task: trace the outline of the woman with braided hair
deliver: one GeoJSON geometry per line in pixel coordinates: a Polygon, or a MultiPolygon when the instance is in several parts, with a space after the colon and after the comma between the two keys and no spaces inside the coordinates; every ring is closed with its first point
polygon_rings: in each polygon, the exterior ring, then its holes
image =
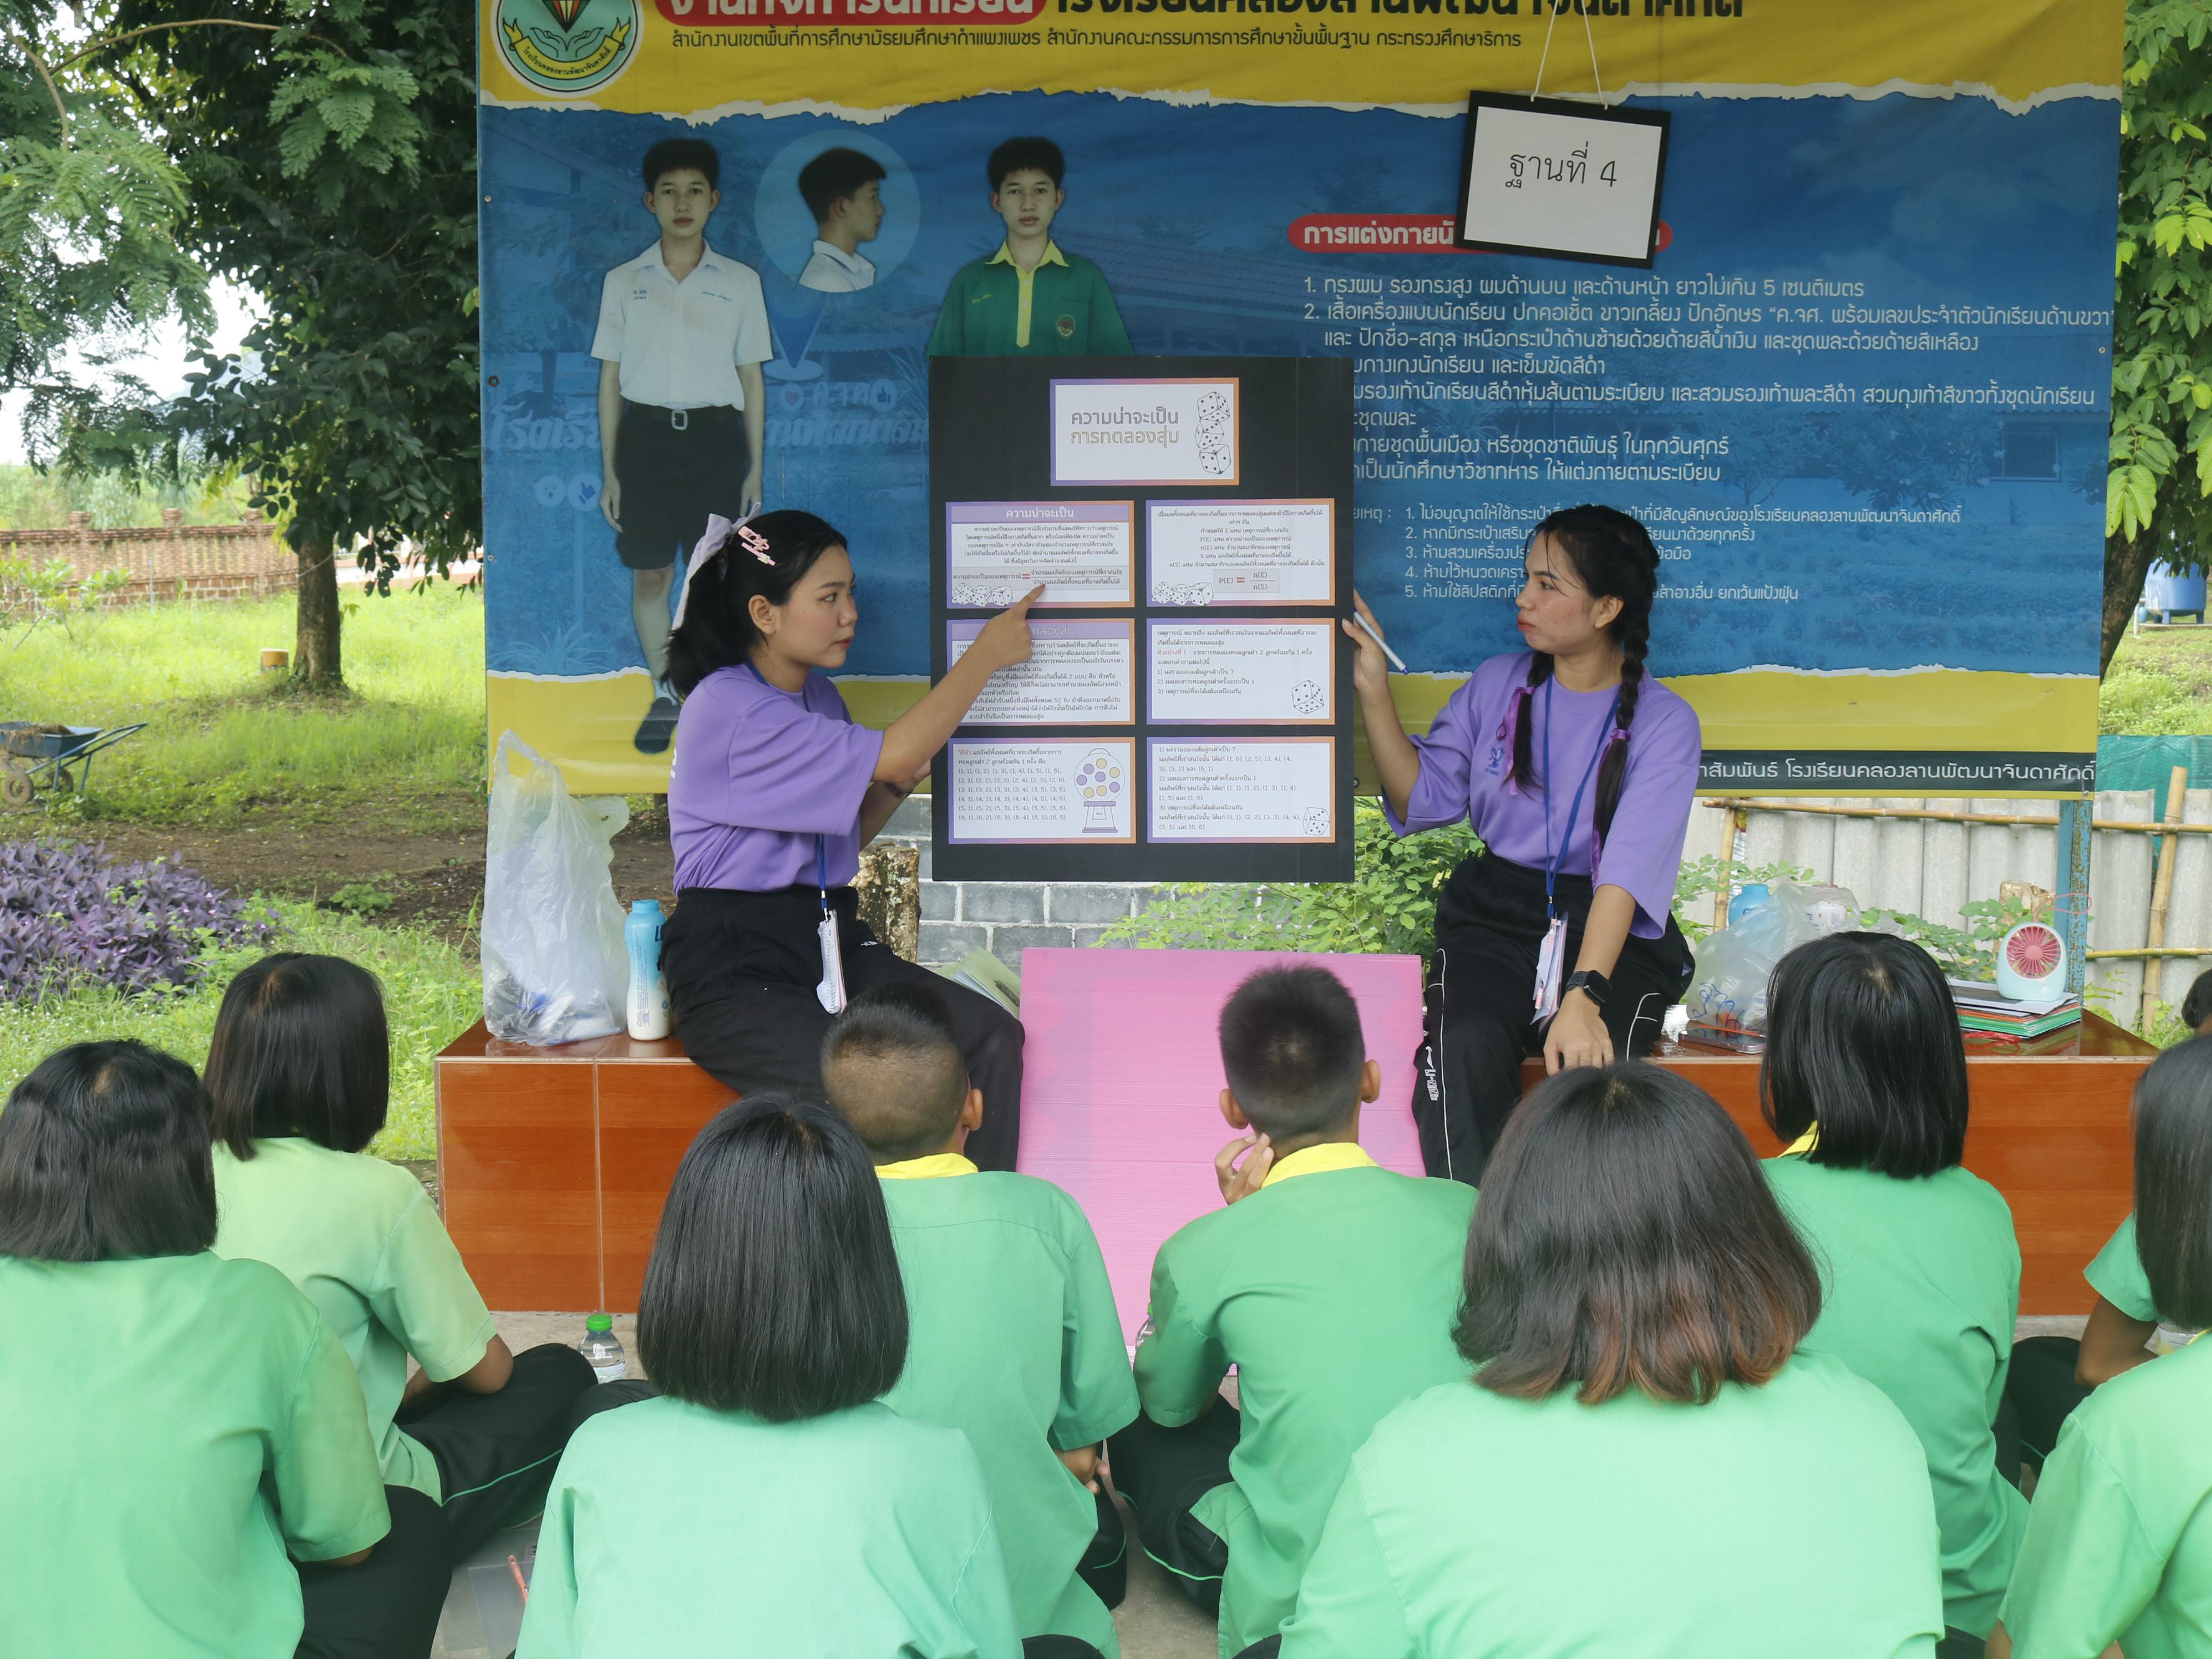
{"type": "Polygon", "coordinates": [[[1646,658],[1659,558],[1647,531],[1631,515],[1589,504],[1552,513],[1527,542],[1517,624],[1530,648],[1488,659],[1447,703],[1423,739],[1407,737],[1395,710],[1381,640],[1345,625],[1358,648],[1353,673],[1391,824],[1402,836],[1468,819],[1486,847],[1455,870],[1441,892],[1413,1106],[1429,1174],[1474,1182],[1519,1099],[1522,1059],[1541,1051],[1548,1072],[1608,1063],[1647,1049],[1689,981],[1694,962],[1670,910],[1700,758],[1699,722],[1687,703],[1648,675],[1646,658]]]}

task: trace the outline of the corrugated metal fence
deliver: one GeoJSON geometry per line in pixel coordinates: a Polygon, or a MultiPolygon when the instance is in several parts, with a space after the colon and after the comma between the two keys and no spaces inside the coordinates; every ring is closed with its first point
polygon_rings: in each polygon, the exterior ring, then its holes
{"type": "MultiPolygon", "coordinates": [[[[1904,911],[1944,926],[1963,927],[1962,904],[1997,898],[2000,884],[2011,879],[2058,892],[2058,802],[2048,800],[1830,798],[1796,798],[1741,805],[1742,830],[1732,862],[1741,866],[1786,863],[1813,871],[1814,879],[1849,888],[1863,907],[1904,911]],[[1782,810],[1790,806],[1887,810],[1893,817],[1844,816],[1782,810]],[[1961,815],[2032,820],[2019,823],[1941,821],[1961,815]]],[[[2089,981],[2104,993],[2092,1006],[2121,1024],[2134,1024],[2142,1012],[2147,957],[2099,956],[2101,951],[2142,951],[2149,946],[2159,848],[2165,837],[2139,831],[2099,828],[2094,834],[2090,882],[2089,981]]],[[[2199,969],[2212,964],[2212,836],[2195,831],[2175,835],[2159,997],[2177,1007],[2199,969]]],[[[1700,800],[1692,811],[1685,860],[1720,855],[1730,813],[1722,802],[1700,800]]],[[[2154,820],[2152,791],[2102,791],[2094,798],[2095,823],[2148,823],[2154,820]]],[[[2212,789],[2191,788],[2184,793],[2179,821],[2193,827],[2212,823],[2212,789]]]]}

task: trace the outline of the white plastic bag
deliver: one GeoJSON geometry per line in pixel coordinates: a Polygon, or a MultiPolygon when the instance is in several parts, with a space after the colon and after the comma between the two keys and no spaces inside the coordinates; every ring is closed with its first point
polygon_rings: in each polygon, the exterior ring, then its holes
{"type": "Polygon", "coordinates": [[[1692,1021],[1728,1029],[1760,1032],[1765,1030],[1767,983],[1782,957],[1801,945],[1827,933],[1859,927],[1859,908],[1851,891],[1837,886],[1777,884],[1771,887],[1768,897],[1728,927],[1702,940],[1696,951],[1696,973],[1686,1001],[1692,1021]]]}
{"type": "Polygon", "coordinates": [[[495,1037],[549,1046],[611,1035],[623,1025],[628,972],[623,915],[611,883],[611,841],[627,822],[628,810],[621,798],[571,798],[557,766],[538,754],[510,731],[502,732],[492,763],[481,949],[486,1024],[495,1037]]]}

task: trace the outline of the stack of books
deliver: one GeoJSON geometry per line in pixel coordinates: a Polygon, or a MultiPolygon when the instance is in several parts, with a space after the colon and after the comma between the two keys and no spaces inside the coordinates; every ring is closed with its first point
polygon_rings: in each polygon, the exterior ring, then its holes
{"type": "Polygon", "coordinates": [[[1978,1051],[2036,1052],[2065,1040],[2081,1019],[2082,1006],[2079,996],[2063,994],[2049,1000],[2017,1001],[2001,996],[1991,983],[1951,980],[1948,983],[1969,1047],[1978,1051]]]}

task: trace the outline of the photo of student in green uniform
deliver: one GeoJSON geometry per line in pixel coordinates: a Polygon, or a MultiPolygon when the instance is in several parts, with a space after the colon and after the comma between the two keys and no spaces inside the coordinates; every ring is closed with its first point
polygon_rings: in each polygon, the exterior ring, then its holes
{"type": "Polygon", "coordinates": [[[1776,968],[1768,991],[1769,1036],[1761,1073],[1764,1114],[1789,1151],[1764,1165],[1772,1189],[1821,1270],[1821,1316],[1799,1345],[1799,1353],[1830,1355],[1882,1389],[1913,1427],[1925,1453],[1942,1541],[1946,1622],[1976,1650],[1992,1626],[2027,1524],[2027,1502],[2001,1468],[1993,1425],[2003,1395],[2019,1305],[2021,1258],[2008,1206],[1997,1190],[1960,1166],[1968,1125],[1968,1075],[1958,1016],[1942,971],[1924,950],[1901,938],[1856,932],[1829,935],[1795,949],[1776,968]]]}
{"type": "MultiPolygon", "coordinates": [[[[2212,1343],[2198,1339],[2150,1364],[2137,1364],[2098,1387],[2068,1419],[2040,1474],[2024,1544],[1988,1650],[1990,1659],[2101,1655],[2115,1641],[2129,1659],[2188,1659],[2212,1652],[2212,1439],[2205,1436],[2206,1401],[2212,1399],[2212,1343]]],[[[2212,1326],[2212,1038],[2197,1037],[2164,1053],[2146,1069],[2135,1091],[2135,1242],[2153,1305],[2170,1320],[2198,1329],[2212,1326]]]]}
{"type": "Polygon", "coordinates": [[[269,1262],[313,1300],[356,1367],[386,1483],[416,1490],[441,1506],[456,1560],[538,1504],[564,1440],[568,1414],[594,1381],[590,1365],[574,1348],[552,1343],[511,1354],[422,1183],[410,1170],[365,1152],[388,1113],[389,1036],[380,985],[367,969],[337,957],[279,952],[241,969],[226,989],[210,1048],[206,1080],[213,1107],[219,1255],[269,1262]]]}
{"type": "Polygon", "coordinates": [[[1065,201],[1066,161],[1058,145],[1047,137],[1010,138],[992,152],[987,165],[992,208],[1005,224],[1005,237],[995,252],[961,267],[948,289],[926,349],[928,356],[1130,355],[1133,348],[1105,277],[1093,262],[1061,250],[1050,234],[1055,216],[1065,201]]]}
{"type": "Polygon", "coordinates": [[[1820,1311],[1820,1280],[1811,1257],[1775,1202],[1752,1146],[1713,1099],[1679,1075],[1647,1064],[1623,1062],[1555,1073],[1523,1100],[1494,1148],[1467,1244],[1455,1346],[1474,1376],[1434,1388],[1388,1415],[1351,1460],[1280,1644],[1280,1659],[1523,1659],[1540,1653],[1624,1659],[1929,1659],[1943,1625],[1937,1530],[1923,1454],[1910,1427],[1881,1391],[1832,1358],[1795,1352],[1820,1311]]]}
{"type": "Polygon", "coordinates": [[[1347,1460],[1383,1414],[1424,1389],[1467,1371],[1449,1338],[1461,1257],[1476,1194],[1466,1183],[1409,1177],[1377,1167],[1358,1144],[1360,1108],[1380,1094],[1380,1066],[1369,1059],[1356,1002],[1333,973],[1310,966],[1261,970],[1241,984],[1220,1013],[1224,1117],[1243,1133],[1216,1158],[1225,1207],[1188,1224],[1160,1247],[1152,1272],[1148,1319],[1133,1358],[1143,1416],[1109,1443],[1112,1482],[1135,1510],[1143,1545],[1193,1601],[1218,1613],[1220,1653],[1231,1656],[1275,1633],[1295,1604],[1300,1578],[1347,1460]],[[1231,1365],[1237,1367],[1240,1407],[1231,1407],[1218,1392],[1231,1365]]]}
{"type": "Polygon", "coordinates": [[[17,1083],[0,1115],[0,1295],[12,1351],[0,1379],[0,1652],[11,1659],[155,1659],[181,1655],[265,1659],[422,1659],[430,1650],[452,1567],[436,1505],[416,1492],[384,1485],[351,1364],[310,1302],[272,1267],[212,1255],[217,1213],[206,1091],[182,1060],[133,1042],[100,1042],[59,1049],[17,1083]]]}
{"type": "Polygon", "coordinates": [[[908,1358],[908,1312],[879,1182],[866,1149],[845,1119],[821,1101],[769,1090],[726,1108],[700,1132],[673,1176],[642,1289],[638,1319],[639,1356],[662,1395],[594,1415],[571,1438],[548,1495],[517,1659],[609,1659],[632,1655],[898,1655],[917,1659],[1075,1659],[1095,1650],[1064,1638],[1024,1645],[1018,1636],[999,1535],[977,1455],[959,1431],[908,1419],[881,1402],[908,1358]]]}
{"type": "Polygon", "coordinates": [[[1025,1637],[1058,1633],[1080,1638],[1110,1656],[1120,1651],[1109,1608],[1121,1601],[1126,1567],[1124,1529],[1098,1475],[1099,1444],[1137,1416],[1137,1397],[1106,1267],[1091,1225],[1073,1198],[1052,1183],[1021,1173],[979,1171],[961,1150],[985,1110],[981,1091],[973,1088],[944,999],[927,986],[896,983],[861,992],[828,1033],[823,1049],[823,1085],[874,1158],[903,1279],[910,1331],[905,1370],[883,1402],[908,1418],[963,1431],[981,1460],[1003,1547],[1018,1630],[1025,1637]]]}

